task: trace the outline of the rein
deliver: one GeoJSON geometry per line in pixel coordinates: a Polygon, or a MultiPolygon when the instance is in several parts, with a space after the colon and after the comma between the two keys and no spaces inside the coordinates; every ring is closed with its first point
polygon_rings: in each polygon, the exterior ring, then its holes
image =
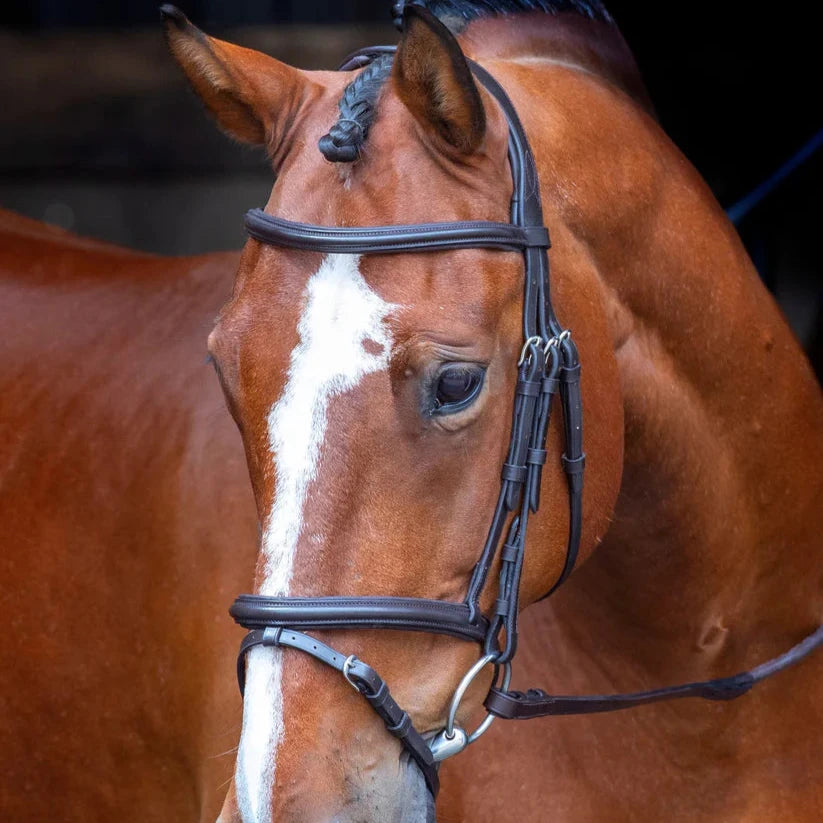
{"type": "MultiPolygon", "coordinates": [[[[568,480],[569,530],[564,568],[546,597],[568,577],[575,565],[581,536],[584,453],[582,447],[582,408],[579,388],[580,366],[576,345],[554,315],[550,297],[548,250],[551,244],[543,220],[536,165],[517,112],[501,85],[483,68],[469,59],[472,72],[498,102],[510,126],[508,155],[513,181],[510,223],[474,221],[346,228],[320,226],[289,221],[253,208],[245,218],[246,231],[257,241],[270,245],[328,253],[375,254],[414,253],[470,248],[521,252],[524,256],[523,345],[519,360],[509,450],[501,471],[501,487],[488,534],[462,602],[384,596],[274,597],[240,594],[229,611],[237,623],[250,630],[240,646],[237,671],[241,694],[245,684],[245,656],[255,646],[297,648],[337,670],[366,700],[417,763],[433,796],[439,789],[438,762],[460,752],[484,733],[495,717],[514,719],[612,711],[664,700],[692,697],[723,701],[740,696],[757,683],[799,661],[823,643],[823,626],[784,654],[752,670],[731,677],[629,694],[554,697],[540,690],[510,691],[511,663],[517,649],[519,594],[529,516],[539,509],[542,468],[548,457],[545,446],[554,395],[560,396],[566,447],[560,459],[568,480]],[[482,645],[483,654],[462,679],[452,698],[445,728],[426,740],[415,728],[408,714],[395,703],[384,680],[368,665],[317,640],[305,630],[332,628],[398,629],[442,634],[482,645]],[[494,666],[494,679],[484,704],[489,714],[476,730],[469,733],[454,722],[460,702],[471,681],[488,665],[494,666]],[[482,614],[479,603],[497,554],[501,557],[497,598],[489,615],[482,614]]],[[[362,50],[347,58],[340,70],[357,69],[395,48],[386,46],[362,50]]]]}

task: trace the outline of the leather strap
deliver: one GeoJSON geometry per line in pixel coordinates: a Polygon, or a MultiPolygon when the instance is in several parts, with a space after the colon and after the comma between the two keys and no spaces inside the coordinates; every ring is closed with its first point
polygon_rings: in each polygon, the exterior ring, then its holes
{"type": "Polygon", "coordinates": [[[251,630],[241,643],[237,663],[238,684],[242,695],[245,689],[245,659],[248,652],[257,646],[296,648],[344,674],[349,682],[365,699],[382,720],[388,731],[399,740],[420,768],[430,791],[435,798],[439,790],[438,769],[428,745],[414,727],[408,714],[399,707],[392,697],[386,683],[374,669],[352,656],[346,656],[315,638],[297,631],[280,627],[251,630]]]}
{"type": "Polygon", "coordinates": [[[245,594],[239,596],[229,610],[236,622],[248,629],[256,629],[268,626],[302,629],[320,628],[324,629],[356,627],[421,631],[447,635],[478,643],[484,640],[488,627],[488,621],[478,614],[472,622],[469,607],[464,603],[395,597],[355,597],[335,596],[316,598],[286,597],[269,597],[245,594]]]}
{"type": "Polygon", "coordinates": [[[522,251],[529,248],[548,248],[550,244],[548,232],[543,226],[519,226],[488,221],[475,221],[359,227],[330,227],[294,222],[270,215],[257,208],[249,211],[245,218],[246,231],[252,237],[264,243],[303,250],[328,253],[376,254],[426,252],[473,248],[486,248],[508,251],[522,251]]]}
{"type": "Polygon", "coordinates": [[[728,677],[684,684],[642,692],[605,695],[565,696],[549,695],[540,689],[533,689],[526,692],[508,691],[492,688],[484,703],[488,711],[498,717],[509,719],[528,719],[538,717],[600,713],[632,708],[657,702],[686,698],[699,698],[716,701],[725,701],[739,697],[749,691],[755,684],[799,662],[823,644],[823,626],[821,626],[788,651],[751,670],[728,677]]]}

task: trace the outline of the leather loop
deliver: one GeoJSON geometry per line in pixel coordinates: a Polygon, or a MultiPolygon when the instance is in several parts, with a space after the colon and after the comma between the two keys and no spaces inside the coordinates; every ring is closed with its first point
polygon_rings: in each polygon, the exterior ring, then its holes
{"type": "Polygon", "coordinates": [[[585,466],[585,454],[573,459],[568,458],[565,454],[560,457],[565,471],[570,474],[582,474],[585,466]]]}
{"type": "Polygon", "coordinates": [[[507,543],[503,546],[501,553],[501,558],[502,562],[512,562],[517,560],[520,550],[520,546],[507,543]]]}
{"type": "Polygon", "coordinates": [[[390,725],[385,728],[394,736],[400,739],[407,738],[412,727],[412,723],[411,719],[407,713],[404,712],[399,722],[394,725],[390,725]]]}
{"type": "Polygon", "coordinates": [[[526,479],[527,475],[527,467],[523,465],[513,465],[505,462],[501,474],[503,480],[519,483],[523,483],[526,479]]]}
{"type": "Polygon", "coordinates": [[[541,384],[537,381],[526,381],[520,380],[516,386],[516,393],[523,396],[537,397],[541,392],[541,384]]]}
{"type": "Polygon", "coordinates": [[[541,449],[530,448],[527,453],[527,462],[532,465],[541,466],[547,462],[547,450],[541,449]]]}

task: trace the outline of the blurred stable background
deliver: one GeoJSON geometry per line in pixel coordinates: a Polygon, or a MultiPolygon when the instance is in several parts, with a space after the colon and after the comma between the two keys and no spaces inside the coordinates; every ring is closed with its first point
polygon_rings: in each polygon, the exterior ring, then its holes
{"type": "MultiPolygon", "coordinates": [[[[244,240],[241,216],[247,208],[266,202],[272,179],[261,153],[234,144],[213,128],[166,52],[156,3],[131,0],[109,3],[98,0],[3,0],[0,13],[0,205],[84,234],[135,248],[173,255],[240,247],[244,240]]],[[[810,2],[765,6],[738,2],[668,3],[615,0],[607,5],[635,53],[664,128],[704,176],[723,206],[730,207],[797,153],[823,126],[819,45],[810,2]]],[[[334,68],[343,55],[360,46],[397,41],[389,13],[392,0],[180,0],[181,7],[194,22],[210,33],[268,53],[302,68],[334,68]]],[[[739,230],[765,282],[774,293],[820,371],[823,364],[823,270],[820,247],[823,181],[823,153],[820,149],[741,220],[739,230]]]]}

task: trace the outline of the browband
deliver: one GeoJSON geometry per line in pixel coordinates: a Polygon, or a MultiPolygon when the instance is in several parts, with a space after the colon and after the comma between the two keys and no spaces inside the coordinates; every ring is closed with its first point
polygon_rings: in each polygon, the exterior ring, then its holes
{"type": "Polygon", "coordinates": [[[548,230],[542,226],[520,226],[489,221],[474,221],[364,227],[325,227],[286,220],[268,214],[256,207],[246,214],[245,227],[250,236],[264,243],[298,249],[328,253],[372,254],[484,248],[522,252],[528,248],[550,248],[548,230]]]}

